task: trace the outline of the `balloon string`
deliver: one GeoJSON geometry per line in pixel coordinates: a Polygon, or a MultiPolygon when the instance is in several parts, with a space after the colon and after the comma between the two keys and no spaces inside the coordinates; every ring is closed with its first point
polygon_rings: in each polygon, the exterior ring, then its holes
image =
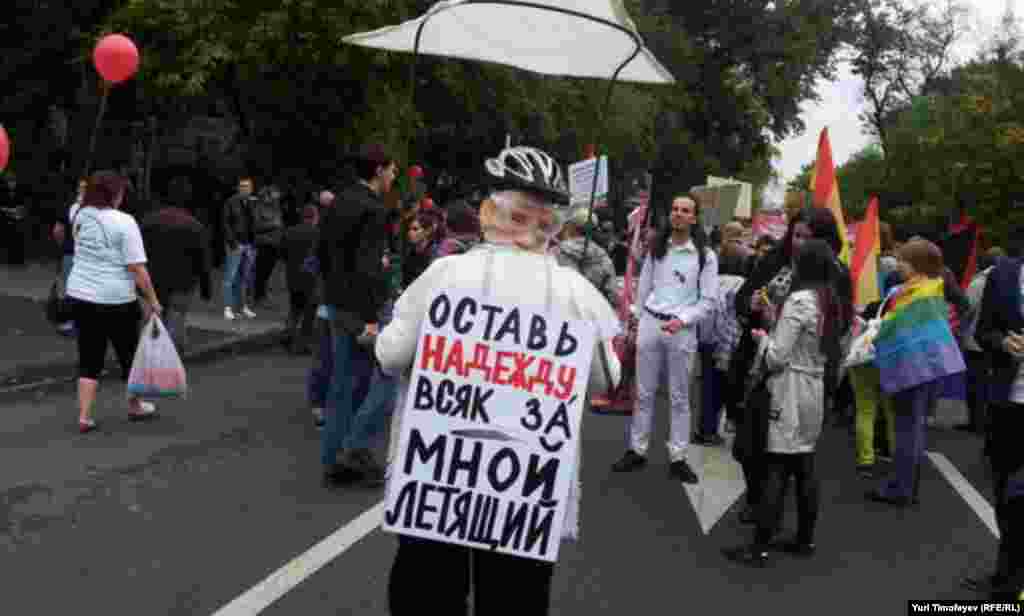
{"type": "Polygon", "coordinates": [[[87,177],[90,173],[97,139],[105,113],[110,89],[110,83],[104,80],[101,86],[101,97],[96,119],[93,130],[90,137],[89,146],[82,177],[87,177]]]}

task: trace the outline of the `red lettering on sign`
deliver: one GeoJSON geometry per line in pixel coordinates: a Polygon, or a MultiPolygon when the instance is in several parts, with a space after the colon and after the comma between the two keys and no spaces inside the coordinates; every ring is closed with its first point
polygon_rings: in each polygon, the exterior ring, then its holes
{"type": "Polygon", "coordinates": [[[442,362],[444,358],[444,351],[446,344],[446,338],[443,336],[435,336],[428,334],[424,336],[420,370],[427,370],[431,362],[433,362],[433,370],[437,372],[441,371],[442,362]]]}
{"type": "Polygon", "coordinates": [[[547,359],[540,359],[537,370],[534,376],[530,377],[527,389],[532,393],[536,385],[544,385],[545,395],[550,396],[554,386],[551,380],[551,374],[553,369],[553,365],[551,361],[547,359]]]}
{"type": "Polygon", "coordinates": [[[556,392],[556,397],[562,400],[567,400],[570,396],[573,390],[577,371],[574,366],[559,366],[557,378],[558,384],[560,387],[556,392]]]}
{"type": "Polygon", "coordinates": [[[465,370],[468,374],[468,370],[479,370],[483,372],[485,381],[491,381],[491,368],[488,361],[490,349],[487,345],[480,343],[476,343],[474,347],[473,358],[472,362],[466,365],[465,370]]]}
{"type": "Polygon", "coordinates": [[[463,345],[461,340],[456,340],[449,350],[443,371],[449,374],[453,367],[456,374],[463,377],[467,376],[466,367],[464,363],[463,350],[463,345]]]}
{"type": "Polygon", "coordinates": [[[509,360],[513,360],[516,354],[515,352],[497,351],[492,377],[493,377],[491,382],[496,385],[509,385],[512,381],[501,378],[503,374],[511,372],[513,367],[509,360]]]}

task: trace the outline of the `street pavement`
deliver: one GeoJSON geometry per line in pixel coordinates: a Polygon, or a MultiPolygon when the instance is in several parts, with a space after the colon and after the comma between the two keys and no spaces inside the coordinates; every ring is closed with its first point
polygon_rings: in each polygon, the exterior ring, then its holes
{"type": "MultiPolygon", "coordinates": [[[[0,266],[0,312],[3,316],[0,332],[3,342],[3,350],[0,354],[0,394],[9,390],[34,390],[58,382],[65,382],[74,376],[77,363],[77,347],[74,338],[60,336],[44,316],[44,304],[55,276],[56,263],[31,263],[24,267],[0,266]]],[[[186,361],[220,351],[273,344],[287,316],[288,304],[283,267],[278,266],[269,286],[269,303],[260,308],[255,319],[224,320],[219,269],[213,273],[214,301],[205,302],[195,293],[189,315],[189,344],[184,353],[186,361]]],[[[113,349],[108,348],[108,369],[116,372],[113,349]]]]}
{"type": "MultiPolygon", "coordinates": [[[[74,397],[68,391],[30,400],[0,397],[0,520],[0,571],[5,571],[1,612],[13,615],[75,613],[211,615],[379,502],[384,491],[361,488],[327,490],[320,483],[319,442],[304,395],[309,359],[272,351],[190,368],[190,399],[160,404],[161,418],[149,423],[128,423],[121,383],[104,382],[98,406],[99,432],[83,436],[76,433],[74,397]]],[[[735,507],[704,533],[682,485],[667,477],[665,403],[662,399],[648,468],[629,475],[612,474],[608,467],[623,452],[626,417],[588,413],[584,418],[581,540],[563,545],[552,594],[553,615],[700,613],[905,614],[908,599],[975,598],[955,585],[961,576],[990,566],[996,540],[964,500],[930,463],[923,471],[920,506],[903,511],[862,500],[867,484],[856,477],[849,429],[829,427],[821,440],[817,462],[823,485],[817,556],[805,561],[781,556],[771,569],[749,570],[724,560],[719,549],[749,540],[751,530],[738,524],[735,507]]],[[[298,564],[284,571],[293,587],[265,610],[234,610],[222,614],[304,615],[387,614],[386,583],[396,541],[378,529],[368,533],[312,575],[298,564]]],[[[990,495],[977,437],[943,428],[929,429],[929,450],[943,455],[988,499],[990,495]]],[[[795,528],[793,505],[788,503],[787,527],[795,528]]],[[[430,613],[430,597],[424,597],[424,613],[430,613]]]]}

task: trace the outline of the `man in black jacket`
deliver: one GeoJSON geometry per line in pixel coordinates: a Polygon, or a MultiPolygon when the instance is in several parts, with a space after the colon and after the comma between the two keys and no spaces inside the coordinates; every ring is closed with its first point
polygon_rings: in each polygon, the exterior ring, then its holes
{"type": "Polygon", "coordinates": [[[254,186],[253,180],[248,177],[242,177],[239,182],[238,193],[227,200],[223,208],[223,229],[226,254],[224,268],[224,318],[233,321],[236,317],[235,310],[240,309],[243,316],[250,318],[256,317],[249,307],[253,282],[252,277],[255,258],[253,209],[256,198],[253,194],[254,186]]]}
{"type": "Polygon", "coordinates": [[[1015,600],[1024,589],[1024,449],[1020,445],[1024,429],[1024,257],[1024,227],[1010,232],[1009,258],[1001,260],[989,275],[984,292],[975,338],[982,349],[990,354],[992,373],[990,385],[990,416],[988,424],[988,453],[993,473],[995,514],[1000,536],[995,574],[978,579],[965,580],[964,585],[978,592],[989,593],[995,600],[1015,600]]]}
{"type": "Polygon", "coordinates": [[[205,228],[185,209],[173,207],[165,207],[150,214],[142,220],[140,227],[148,259],[148,266],[157,296],[163,308],[162,318],[172,337],[179,352],[183,352],[187,344],[186,324],[187,314],[198,282],[201,298],[208,302],[211,298],[210,264],[205,228]]]}
{"type": "Polygon", "coordinates": [[[387,225],[388,211],[381,197],[390,190],[396,174],[396,164],[380,145],[363,147],[355,162],[358,181],[337,195],[334,207],[327,212],[321,226],[318,247],[318,258],[324,285],[324,302],[330,310],[334,353],[334,371],[330,384],[321,443],[325,482],[329,485],[367,478],[376,482],[383,479],[383,470],[364,449],[347,453],[339,464],[337,454],[351,429],[353,418],[367,396],[373,372],[372,341],[377,334],[379,313],[388,297],[385,267],[389,236],[387,225]]]}

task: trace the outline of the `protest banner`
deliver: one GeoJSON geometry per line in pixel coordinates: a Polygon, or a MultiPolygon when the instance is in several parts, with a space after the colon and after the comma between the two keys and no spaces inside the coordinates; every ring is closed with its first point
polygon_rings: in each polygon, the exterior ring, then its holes
{"type": "Polygon", "coordinates": [[[553,562],[557,559],[572,479],[575,475],[580,426],[596,333],[593,324],[521,306],[493,306],[472,292],[447,289],[434,295],[424,320],[410,381],[397,448],[387,487],[384,529],[390,532],[553,562]]]}
{"type": "MultiPolygon", "coordinates": [[[[569,185],[572,206],[589,206],[593,190],[594,174],[598,172],[598,159],[592,158],[569,165],[569,185]]],[[[600,159],[600,168],[597,189],[594,201],[594,208],[600,208],[608,205],[609,180],[608,175],[608,157],[603,155],[600,159]]]]}

